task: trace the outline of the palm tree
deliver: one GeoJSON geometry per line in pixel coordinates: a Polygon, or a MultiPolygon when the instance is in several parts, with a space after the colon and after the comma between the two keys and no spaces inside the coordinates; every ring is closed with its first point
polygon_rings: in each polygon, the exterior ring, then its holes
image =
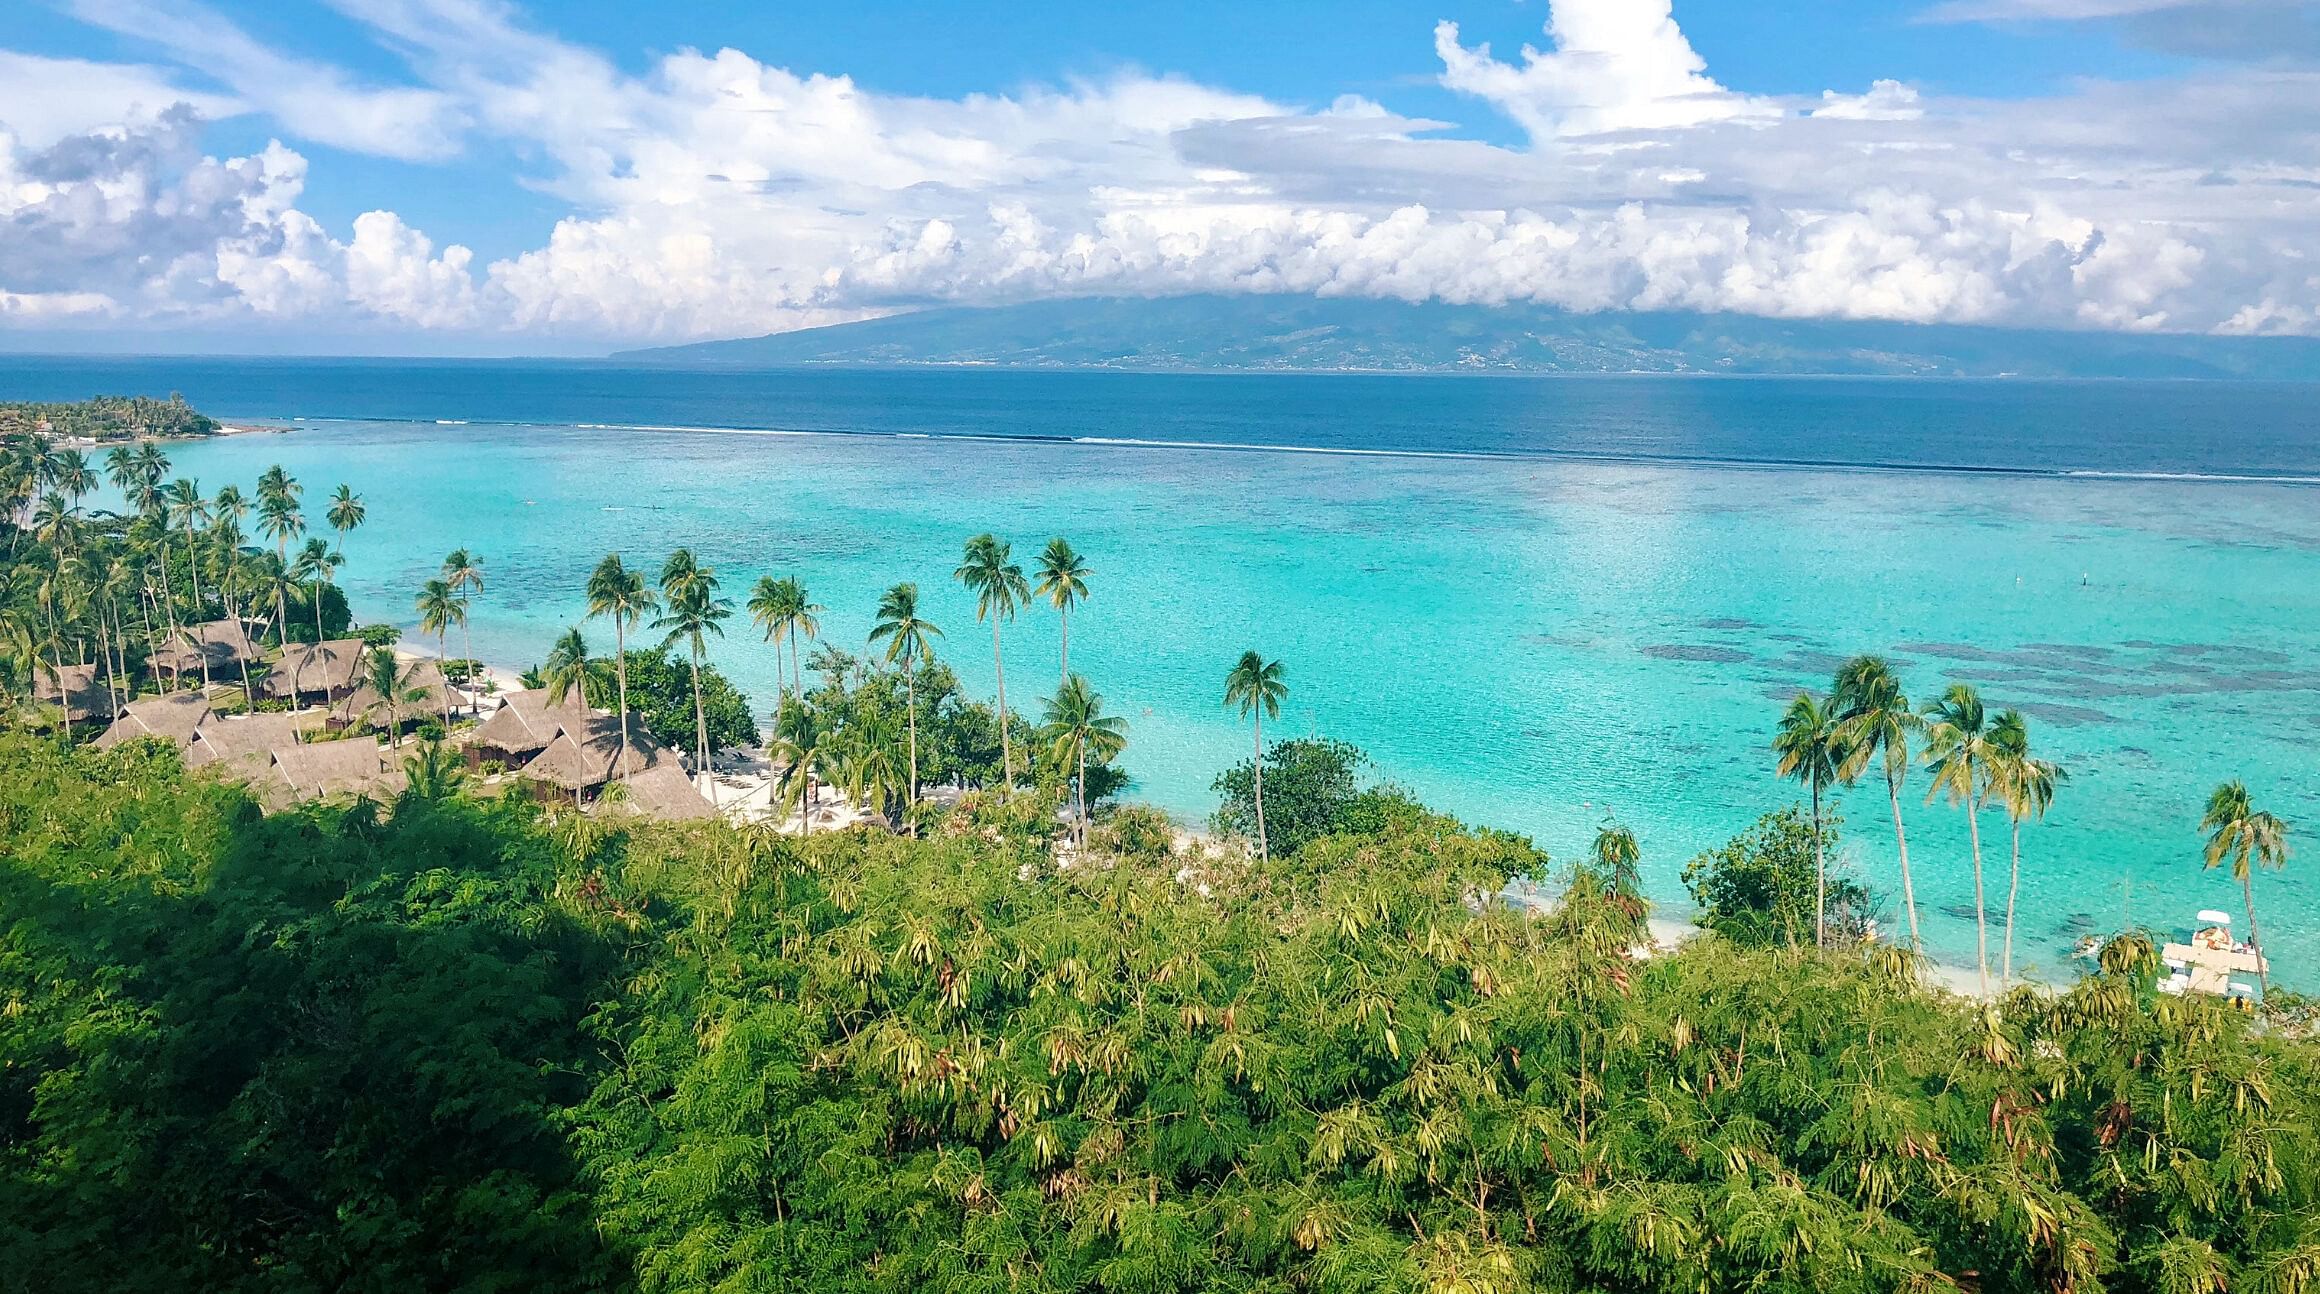
{"type": "Polygon", "coordinates": [[[624,782],[630,777],[631,767],[625,643],[625,632],[657,607],[657,597],[644,581],[642,574],[627,569],[618,554],[607,554],[591,573],[586,588],[589,618],[604,616],[613,620],[616,636],[615,670],[620,733],[622,742],[621,775],[624,782]]]}
{"type": "Polygon", "coordinates": [[[327,522],[339,537],[337,546],[342,549],[345,537],[365,522],[368,512],[362,498],[354,493],[349,485],[340,483],[331,495],[326,513],[327,522]]]}
{"type": "Polygon", "coordinates": [[[2053,762],[2031,756],[2025,719],[2018,710],[2007,709],[1991,724],[1989,783],[2008,815],[2011,839],[2011,862],[2001,979],[2002,986],[2010,986],[2020,868],[2020,829],[2025,818],[2042,818],[2051,806],[2057,787],[2067,780],[2067,773],[2053,762]]]}
{"type": "Polygon", "coordinates": [[[466,686],[471,702],[471,714],[479,714],[478,689],[475,677],[476,668],[472,652],[472,632],[469,611],[474,593],[483,589],[485,578],[482,563],[463,547],[453,551],[444,561],[442,571],[444,580],[458,597],[460,612],[458,621],[463,631],[463,651],[466,662],[466,686]]]}
{"type": "Polygon", "coordinates": [[[1946,794],[1952,804],[1963,805],[1968,816],[1977,926],[1978,963],[1981,993],[1988,995],[1987,922],[1977,817],[1988,787],[1988,774],[1993,752],[1986,711],[1975,689],[1967,683],[1951,684],[1941,699],[1927,710],[1927,742],[1922,757],[1931,770],[1932,782],[1927,798],[1929,805],[1937,795],[1946,794]]]}
{"type": "Polygon", "coordinates": [[[833,735],[810,704],[794,699],[784,704],[778,721],[774,754],[787,763],[775,789],[786,801],[798,803],[801,820],[801,834],[810,835],[813,795],[817,773],[824,772],[835,757],[833,735]]]}
{"type": "MultiPolygon", "coordinates": [[[[439,641],[439,659],[447,659],[447,632],[453,624],[465,625],[466,618],[465,605],[445,579],[437,578],[424,582],[415,600],[421,631],[438,633],[439,641]]],[[[447,728],[451,720],[448,686],[442,692],[443,720],[447,728]]]]}
{"type": "Polygon", "coordinates": [[[1101,695],[1094,692],[1082,675],[1069,675],[1047,703],[1041,736],[1050,743],[1051,753],[1074,770],[1075,814],[1075,839],[1084,849],[1088,820],[1085,786],[1087,762],[1092,755],[1099,763],[1118,757],[1127,741],[1125,720],[1103,713],[1101,695]]]}
{"type": "Polygon", "coordinates": [[[1064,538],[1058,537],[1050,540],[1041,556],[1035,592],[1050,599],[1060,614],[1060,650],[1061,676],[1067,681],[1070,676],[1068,661],[1069,641],[1069,617],[1072,607],[1087,596],[1086,578],[1094,574],[1064,538]]]}
{"type": "Polygon", "coordinates": [[[1612,820],[1599,827],[1591,851],[1595,864],[1615,893],[1625,898],[1635,898],[1641,895],[1640,860],[1640,846],[1632,830],[1612,820]]]}
{"type": "Polygon", "coordinates": [[[849,800],[891,821],[892,805],[899,795],[902,772],[895,759],[895,742],[889,718],[864,718],[848,724],[838,761],[838,770],[849,800]]]}
{"type": "Polygon", "coordinates": [[[325,639],[324,614],[324,591],[343,558],[326,541],[314,536],[306,540],[292,565],[291,575],[310,584],[316,628],[316,643],[318,647],[325,639]]]}
{"type": "Polygon", "coordinates": [[[1002,741],[1002,767],[1005,792],[1013,790],[1011,751],[1000,630],[1001,621],[1012,618],[1018,606],[1029,599],[1029,589],[1020,565],[1010,560],[1010,544],[987,532],[969,539],[965,546],[963,561],[953,574],[964,586],[977,594],[977,618],[992,623],[997,691],[997,719],[1002,741]]]}
{"type": "Polygon", "coordinates": [[[382,646],[373,650],[368,659],[365,681],[381,698],[388,708],[390,749],[400,750],[400,704],[420,698],[424,693],[411,685],[418,667],[416,661],[406,667],[398,661],[392,649],[382,646]]]}
{"type": "MultiPolygon", "coordinates": [[[[554,703],[563,705],[577,693],[583,706],[589,703],[588,686],[595,668],[580,630],[575,626],[568,629],[555,640],[544,663],[542,674],[544,688],[554,703]]],[[[625,723],[621,732],[624,745],[627,740],[625,723]]]]}
{"type": "Polygon", "coordinates": [[[906,805],[914,808],[918,781],[918,748],[915,678],[919,665],[933,656],[932,639],[943,636],[940,628],[918,616],[918,586],[906,581],[892,586],[882,597],[869,638],[870,645],[886,643],[885,662],[891,665],[899,661],[906,680],[906,702],[908,710],[908,767],[906,805]]]}
{"type": "Polygon", "coordinates": [[[1922,729],[1924,721],[1913,711],[1899,682],[1884,659],[1864,654],[1848,662],[1836,673],[1831,702],[1838,715],[1839,736],[1848,754],[1840,770],[1842,783],[1852,786],[1881,751],[1896,835],[1904,906],[1907,913],[1912,950],[1923,952],[1899,792],[1910,762],[1910,737],[1922,729]]]}
{"type": "MultiPolygon", "coordinates": [[[[277,543],[276,555],[287,570],[289,564],[287,544],[305,532],[304,518],[297,506],[298,485],[277,466],[262,476],[258,487],[260,531],[277,543]]],[[[276,636],[279,643],[288,645],[286,598],[277,596],[276,636]]]]}
{"type": "Polygon", "coordinates": [[[1822,821],[1822,801],[1825,790],[1839,781],[1846,754],[1834,708],[1809,691],[1800,691],[1781,717],[1773,744],[1779,776],[1805,783],[1810,789],[1816,880],[1816,947],[1827,946],[1825,856],[1822,821]]]}
{"type": "Polygon", "coordinates": [[[2234,878],[2242,884],[2249,924],[2249,945],[2256,951],[2260,990],[2268,999],[2268,959],[2263,956],[2252,889],[2253,870],[2258,866],[2276,870],[2283,867],[2288,856],[2287,825],[2271,813],[2254,810],[2244,782],[2234,780],[2218,786],[2209,799],[2200,827],[2209,834],[2204,856],[2206,868],[2213,869],[2230,859],[2234,878]]]}
{"type": "Polygon", "coordinates": [[[94,490],[98,480],[85,454],[77,448],[69,448],[56,454],[49,471],[49,479],[56,489],[65,495],[72,506],[77,508],[82,498],[94,490]]]}
{"type": "Polygon", "coordinates": [[[721,622],[731,615],[731,603],[715,596],[718,584],[713,568],[700,566],[689,549],[678,549],[665,561],[660,584],[667,613],[654,622],[653,629],[667,631],[664,647],[683,638],[689,642],[691,654],[691,679],[696,715],[696,732],[700,774],[708,779],[709,796],[714,807],[715,781],[709,749],[700,677],[703,663],[703,637],[710,632],[722,636],[721,622]]]}
{"type": "Polygon", "coordinates": [[[1254,797],[1261,860],[1269,860],[1263,801],[1263,759],[1262,724],[1265,717],[1278,717],[1280,704],[1288,692],[1283,665],[1279,661],[1266,662],[1258,651],[1245,652],[1227,676],[1224,703],[1227,707],[1239,706],[1240,714],[1254,718],[1254,797]]]}
{"type": "Polygon", "coordinates": [[[818,633],[818,615],[824,608],[810,601],[805,587],[794,577],[773,578],[759,577],[747,605],[753,620],[764,629],[766,640],[776,647],[777,685],[785,698],[802,692],[802,675],[798,668],[797,640],[814,638],[818,633]],[[786,640],[790,647],[789,686],[778,686],[782,666],[781,649],[786,640]]]}
{"type": "Polygon", "coordinates": [[[197,552],[197,526],[208,524],[209,516],[208,504],[195,480],[180,477],[161,490],[161,500],[167,519],[173,524],[181,525],[185,535],[188,570],[191,583],[192,614],[197,623],[204,618],[197,552]]]}

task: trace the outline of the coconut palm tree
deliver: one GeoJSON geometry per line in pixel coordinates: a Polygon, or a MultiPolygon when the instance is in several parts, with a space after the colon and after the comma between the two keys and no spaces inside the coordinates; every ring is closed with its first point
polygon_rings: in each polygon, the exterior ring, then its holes
{"type": "Polygon", "coordinates": [[[889,718],[863,718],[847,725],[837,762],[838,774],[849,800],[890,821],[894,802],[901,797],[903,771],[895,759],[896,741],[889,718]]]}
{"type": "Polygon", "coordinates": [[[345,537],[364,523],[367,516],[367,508],[362,498],[354,493],[349,485],[341,482],[331,495],[326,512],[326,520],[338,537],[337,546],[342,550],[345,537]]]}
{"type": "Polygon", "coordinates": [[[691,681],[696,714],[696,735],[700,774],[708,779],[709,795],[714,806],[715,780],[711,763],[700,677],[704,652],[704,635],[713,633],[722,637],[721,622],[731,615],[731,603],[715,596],[719,584],[713,568],[700,566],[689,549],[677,549],[665,562],[661,577],[661,593],[666,611],[651,627],[667,631],[664,647],[683,639],[689,643],[691,655],[691,681]]]}
{"type": "Polygon", "coordinates": [[[2252,888],[2252,875],[2256,867],[2282,869],[2289,854],[2287,824],[2276,816],[2255,809],[2244,783],[2236,779],[2218,786],[2210,796],[2200,827],[2209,834],[2204,854],[2205,866],[2211,870],[2230,860],[2233,877],[2242,884],[2249,924],[2249,943],[2258,953],[2259,988],[2268,999],[2268,958],[2264,958],[2252,888]]]}
{"type": "Polygon", "coordinates": [[[1269,848],[1266,837],[1263,796],[1263,759],[1262,724],[1265,717],[1278,717],[1280,704],[1288,692],[1283,665],[1279,661],[1267,662],[1258,652],[1251,650],[1244,653],[1228,673],[1224,697],[1225,707],[1238,707],[1241,714],[1254,719],[1254,798],[1261,860],[1269,860],[1269,848]]]}
{"type": "Polygon", "coordinates": [[[645,583],[642,573],[627,569],[618,554],[607,554],[590,574],[586,590],[589,617],[610,617],[616,632],[615,672],[622,748],[621,775],[624,782],[630,777],[631,765],[625,641],[625,632],[657,608],[658,598],[645,583]]]}
{"type": "Polygon", "coordinates": [[[472,652],[472,633],[470,611],[474,594],[481,591],[485,582],[483,564],[462,546],[447,556],[442,567],[443,579],[458,597],[460,608],[459,623],[463,631],[463,652],[466,662],[466,687],[470,697],[471,714],[479,714],[478,687],[475,676],[476,668],[472,652]]]}
{"type": "MultiPolygon", "coordinates": [[[[575,626],[568,629],[555,640],[543,665],[542,674],[544,689],[555,704],[564,704],[577,694],[583,707],[590,703],[589,686],[596,669],[580,630],[575,626]]],[[[621,733],[624,744],[628,740],[625,724],[621,733]]]]}
{"type": "Polygon", "coordinates": [[[1075,838],[1080,847],[1085,847],[1088,822],[1085,782],[1087,764],[1091,756],[1100,763],[1118,757],[1127,742],[1127,725],[1121,718],[1103,713],[1103,700],[1080,675],[1069,675],[1046,705],[1041,737],[1048,742],[1052,755],[1074,770],[1075,838]]]}
{"type": "Polygon", "coordinates": [[[1923,721],[1911,707],[1898,679],[1883,658],[1866,655],[1853,658],[1837,671],[1832,691],[1832,704],[1838,715],[1839,736],[1848,754],[1839,772],[1845,786],[1855,784],[1875,757],[1881,754],[1896,836],[1904,907],[1907,914],[1912,951],[1923,951],[1899,792],[1911,760],[1910,738],[1923,729],[1923,721]]]}
{"type": "Polygon", "coordinates": [[[1816,947],[1827,945],[1825,851],[1823,833],[1822,802],[1825,790],[1839,782],[1846,754],[1834,709],[1822,699],[1808,690],[1799,692],[1781,717],[1773,744],[1778,775],[1807,784],[1810,793],[1816,877],[1816,947]]]}
{"type": "MultiPolygon", "coordinates": [[[[276,466],[262,477],[259,486],[259,530],[276,543],[276,556],[287,571],[289,566],[288,543],[303,535],[305,530],[304,516],[297,506],[297,485],[276,466]]],[[[287,605],[285,596],[277,600],[275,629],[278,643],[287,646],[287,605]]]]}
{"type": "Polygon", "coordinates": [[[802,694],[802,675],[798,666],[798,641],[818,636],[818,615],[824,608],[812,603],[802,582],[794,577],[759,577],[748,603],[753,619],[763,627],[768,642],[776,647],[777,683],[782,664],[781,649],[785,642],[790,646],[788,685],[779,687],[785,697],[802,694]]]}
{"type": "Polygon", "coordinates": [[[801,819],[801,834],[810,835],[813,798],[817,777],[831,770],[836,758],[834,735],[810,704],[794,698],[783,705],[778,721],[773,754],[787,764],[775,787],[785,803],[796,803],[801,819]]]}
{"type": "MultiPolygon", "coordinates": [[[[439,659],[447,659],[447,630],[455,624],[464,625],[466,616],[464,604],[445,579],[429,579],[421,586],[415,601],[421,631],[438,633],[439,643],[439,659]]],[[[443,722],[448,727],[450,720],[449,690],[447,686],[442,693],[443,722]]]]}
{"type": "Polygon", "coordinates": [[[76,448],[68,448],[56,454],[49,470],[50,482],[76,509],[84,497],[96,489],[97,477],[84,453],[76,448]]]}
{"type": "Polygon", "coordinates": [[[1989,773],[1993,752],[1986,711],[1974,687],[1957,682],[1926,711],[1927,739],[1922,757],[1932,775],[1926,803],[1941,795],[1967,810],[1976,913],[1978,965],[1981,993],[1988,994],[1987,920],[1977,816],[1989,787],[1989,773]]]}
{"type": "Polygon", "coordinates": [[[173,526],[181,526],[184,532],[190,587],[192,617],[197,623],[205,619],[197,551],[197,528],[208,523],[210,515],[208,502],[201,493],[198,483],[190,478],[180,478],[162,488],[160,496],[166,518],[173,526]]]}
{"type": "Polygon", "coordinates": [[[977,596],[977,620],[988,620],[992,626],[997,694],[997,720],[1002,740],[1002,766],[1004,790],[1011,794],[1013,787],[1009,717],[1005,697],[1000,622],[1012,618],[1018,607],[1029,599],[1029,589],[1020,565],[1011,560],[1009,543],[985,532],[966,542],[962,561],[953,576],[977,596]]]}
{"type": "Polygon", "coordinates": [[[325,640],[324,591],[343,559],[327,542],[317,536],[305,541],[293,562],[291,573],[294,578],[308,582],[313,605],[317,647],[325,640]]]}
{"type": "Polygon", "coordinates": [[[2007,709],[1991,725],[1989,782],[1992,790],[2007,813],[2010,827],[2011,861],[2000,984],[2010,987],[2020,869],[2020,829],[2025,818],[2043,818],[2051,805],[2058,786],[2067,780],[2067,772],[2052,762],[2032,756],[2025,719],[2018,710],[2007,709]]]}
{"type": "Polygon", "coordinates": [[[1069,644],[1069,617],[1073,606],[1087,596],[1086,579],[1094,574],[1063,537],[1050,539],[1040,558],[1035,591],[1050,600],[1060,614],[1060,675],[1066,682],[1070,677],[1068,660],[1069,644]]]}
{"type": "Polygon", "coordinates": [[[870,645],[886,644],[885,660],[890,666],[899,661],[906,680],[906,702],[908,713],[908,765],[906,807],[915,807],[918,778],[918,742],[915,684],[918,667],[933,656],[932,640],[943,635],[938,626],[918,616],[918,586],[913,582],[896,583],[882,596],[869,638],[870,645]]]}
{"type": "Polygon", "coordinates": [[[373,650],[368,658],[364,681],[382,699],[388,710],[390,749],[400,750],[400,705],[422,698],[424,691],[412,685],[417,673],[417,662],[405,665],[397,659],[392,649],[382,646],[373,650]]]}

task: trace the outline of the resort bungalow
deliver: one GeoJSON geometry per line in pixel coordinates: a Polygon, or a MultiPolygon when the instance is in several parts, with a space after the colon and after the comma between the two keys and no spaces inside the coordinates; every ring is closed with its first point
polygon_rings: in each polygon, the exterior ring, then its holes
{"type": "Polygon", "coordinates": [[[43,719],[53,712],[61,712],[62,720],[75,724],[87,722],[110,722],[115,714],[115,696],[100,676],[98,665],[66,665],[59,668],[37,663],[33,669],[33,700],[44,709],[43,719]]]}
{"type": "Polygon", "coordinates": [[[253,780],[265,775],[275,750],[298,744],[302,735],[319,726],[320,716],[313,712],[214,717],[197,727],[184,755],[188,768],[216,766],[228,775],[253,780]]]}
{"type": "Polygon", "coordinates": [[[181,751],[189,747],[198,728],[214,719],[208,700],[197,692],[171,692],[141,697],[129,703],[124,712],[94,743],[99,748],[109,748],[130,740],[149,737],[163,739],[181,751]]]}
{"type": "Polygon", "coordinates": [[[360,639],[337,639],[318,643],[293,643],[287,646],[258,691],[267,698],[302,703],[333,703],[344,699],[357,688],[365,664],[366,646],[360,639]]]}
{"type": "Polygon", "coordinates": [[[474,770],[487,761],[496,761],[510,770],[522,767],[543,752],[565,726],[582,724],[595,713],[571,697],[557,703],[546,689],[530,689],[506,694],[500,707],[479,726],[467,745],[468,766],[474,770]]]}
{"type": "Polygon", "coordinates": [[[270,804],[279,800],[304,801],[338,795],[365,796],[384,801],[401,793],[408,780],[399,762],[376,739],[360,738],[283,746],[272,750],[267,774],[259,789],[270,804]]]}
{"type": "MultiPolygon", "coordinates": [[[[620,724],[612,715],[595,714],[578,723],[564,724],[542,752],[523,767],[521,775],[542,791],[563,791],[578,803],[621,774],[622,763],[620,724]]],[[[649,735],[639,717],[632,713],[629,724],[628,767],[632,774],[641,774],[660,764],[678,765],[677,757],[649,735]]]]}
{"type": "Polygon", "coordinates": [[[707,819],[716,816],[716,811],[674,759],[664,759],[651,768],[635,772],[622,787],[618,807],[639,815],[663,821],[678,821],[707,819]]]}
{"type": "Polygon", "coordinates": [[[407,729],[431,719],[441,722],[447,711],[458,709],[453,698],[439,662],[427,657],[416,662],[410,679],[404,686],[405,696],[397,699],[392,707],[368,682],[360,682],[334,705],[329,725],[334,730],[359,727],[384,731],[390,725],[390,713],[396,726],[407,729]]]}
{"type": "Polygon", "coordinates": [[[257,662],[260,654],[243,625],[238,620],[221,620],[181,628],[148,657],[148,669],[157,675],[166,672],[176,678],[200,674],[206,667],[213,679],[242,665],[257,662]]]}

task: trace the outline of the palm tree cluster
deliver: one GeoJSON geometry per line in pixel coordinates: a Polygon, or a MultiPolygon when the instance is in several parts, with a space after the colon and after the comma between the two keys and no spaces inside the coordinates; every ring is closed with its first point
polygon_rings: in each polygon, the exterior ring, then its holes
{"type": "MultiPolygon", "coordinates": [[[[1990,988],[1989,914],[1980,823],[1983,811],[1995,807],[2004,813],[2009,831],[2009,858],[1999,983],[2010,986],[2014,972],[2015,931],[2022,865],[2022,825],[2044,817],[2069,774],[2056,763],[2033,754],[2027,718],[2014,708],[1992,714],[1973,685],[1954,682],[1923,710],[1913,708],[1895,672],[1883,658],[1864,654],[1839,667],[1827,697],[1802,690],[1782,713],[1772,742],[1778,775],[1804,784],[1810,793],[1817,874],[1816,937],[1827,943],[1826,861],[1820,850],[1824,797],[1833,789],[1853,786],[1875,769],[1888,791],[1910,947],[1921,952],[1923,945],[1901,798],[1902,787],[1914,761],[1930,775],[1926,803],[1941,799],[1965,811],[1977,931],[1977,969],[1983,994],[1990,988]]],[[[2205,860],[2212,869],[2228,860],[2245,893],[2252,943],[2257,935],[2251,869],[2283,865],[2286,826],[2251,807],[2244,786],[2234,781],[2216,790],[2200,828],[2211,834],[2205,860]]]]}
{"type": "MultiPolygon", "coordinates": [[[[144,679],[146,660],[190,627],[222,620],[249,627],[281,646],[298,633],[289,616],[294,600],[311,606],[316,637],[323,635],[325,591],[344,563],[343,540],[365,520],[362,500],[342,485],[334,498],[330,517],[341,545],[310,539],[293,554],[289,544],[305,534],[298,482],[279,466],[266,471],[250,496],[230,483],[209,494],[191,477],[171,477],[169,455],[153,440],[116,444],[105,453],[101,470],[78,448],[57,448],[43,435],[22,435],[9,440],[0,456],[0,520],[6,521],[6,546],[0,549],[0,703],[31,693],[40,679],[59,679],[67,666],[94,666],[114,709],[127,704],[143,686],[213,685],[206,653],[195,652],[197,679],[144,679]],[[119,512],[87,507],[101,480],[111,484],[125,507],[119,512]],[[253,514],[271,549],[251,543],[246,528],[253,514]]],[[[257,704],[247,659],[238,679],[245,707],[257,704]]]]}

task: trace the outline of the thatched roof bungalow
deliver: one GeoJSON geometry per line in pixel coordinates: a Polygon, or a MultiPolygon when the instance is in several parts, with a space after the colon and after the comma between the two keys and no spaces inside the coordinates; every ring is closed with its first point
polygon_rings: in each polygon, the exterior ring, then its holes
{"type": "Polygon", "coordinates": [[[270,666],[269,675],[259,687],[260,694],[272,699],[338,701],[356,688],[366,664],[367,647],[360,639],[336,639],[318,643],[293,643],[284,648],[281,658],[270,666]]]}
{"type": "Polygon", "coordinates": [[[383,800],[400,794],[408,782],[402,766],[382,744],[372,739],[351,739],[284,746],[271,752],[268,775],[295,799],[308,800],[337,795],[364,795],[383,800]]]}
{"type": "MultiPolygon", "coordinates": [[[[577,794],[594,790],[621,774],[622,762],[620,725],[612,715],[596,714],[579,723],[561,725],[554,739],[521,770],[524,777],[537,783],[577,794]]],[[[629,727],[629,768],[632,773],[641,773],[661,764],[677,765],[677,757],[649,735],[640,717],[631,712],[629,727]]]]}
{"type": "Polygon", "coordinates": [[[361,681],[368,668],[367,660],[357,672],[357,686],[333,706],[332,724],[336,727],[387,728],[391,709],[397,726],[409,727],[431,718],[441,720],[447,710],[465,704],[452,697],[440,663],[430,657],[407,663],[413,670],[403,690],[418,695],[399,698],[393,707],[367,682],[361,681]]]}
{"type": "Polygon", "coordinates": [[[126,741],[148,737],[159,738],[184,751],[192,742],[196,730],[215,717],[207,699],[197,692],[172,692],[141,697],[129,703],[122,715],[94,742],[98,748],[110,748],[126,741]]]}
{"type": "Polygon", "coordinates": [[[241,621],[229,619],[182,627],[148,657],[148,668],[156,672],[167,672],[180,677],[201,672],[206,661],[208,669],[214,673],[257,661],[260,653],[241,621]]]}
{"type": "Polygon", "coordinates": [[[65,665],[60,668],[36,663],[33,668],[33,698],[39,706],[61,711],[64,718],[74,723],[98,720],[110,721],[115,715],[115,697],[100,676],[99,665],[65,665]]]}
{"type": "Polygon", "coordinates": [[[231,775],[254,779],[265,772],[276,749],[297,745],[302,735],[320,726],[322,716],[312,712],[266,713],[246,716],[216,716],[197,727],[184,757],[188,767],[218,766],[231,775]]]}
{"type": "Polygon", "coordinates": [[[546,689],[532,689],[507,693],[501,706],[477,728],[467,748],[471,768],[486,760],[497,760],[511,768],[518,767],[539,755],[565,726],[582,724],[594,713],[573,698],[557,702],[546,689]]]}
{"type": "Polygon", "coordinates": [[[621,787],[624,793],[617,807],[650,818],[666,821],[700,820],[716,816],[715,809],[674,759],[665,759],[652,767],[636,773],[621,787]]]}

